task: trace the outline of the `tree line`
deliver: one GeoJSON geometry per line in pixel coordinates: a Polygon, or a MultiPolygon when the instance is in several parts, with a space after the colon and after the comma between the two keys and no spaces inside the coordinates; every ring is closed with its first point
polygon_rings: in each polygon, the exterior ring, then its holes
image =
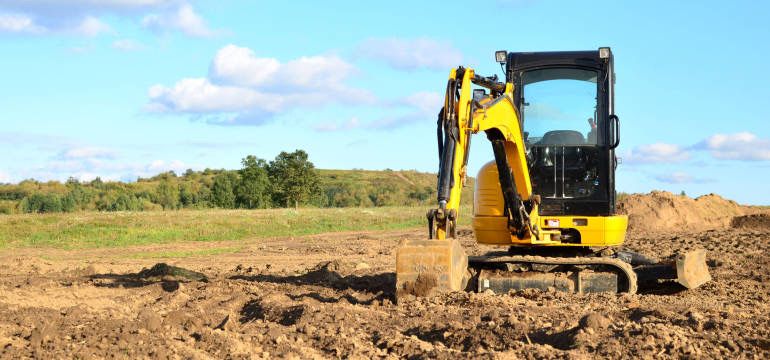
{"type": "MultiPolygon", "coordinates": [[[[69,212],[94,210],[101,211],[133,211],[218,208],[233,209],[253,209],[310,206],[315,207],[358,207],[426,204],[435,198],[435,174],[412,171],[317,170],[304,150],[282,152],[269,162],[252,155],[242,158],[240,170],[189,170],[179,175],[170,171],[129,183],[103,181],[99,178],[86,182],[71,178],[63,183],[56,181],[42,182],[29,179],[16,184],[0,185],[0,214],[69,212]]],[[[471,200],[465,195],[464,203],[471,200]]]]}

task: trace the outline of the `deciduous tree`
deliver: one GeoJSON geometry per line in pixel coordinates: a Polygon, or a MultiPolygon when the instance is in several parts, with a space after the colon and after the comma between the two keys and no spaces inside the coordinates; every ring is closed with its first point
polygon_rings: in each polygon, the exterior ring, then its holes
{"type": "Polygon", "coordinates": [[[270,198],[269,189],[270,181],[267,170],[267,164],[265,160],[250,155],[242,159],[243,168],[239,170],[240,180],[235,190],[236,196],[236,202],[238,207],[251,209],[258,208],[266,208],[270,206],[270,198]]]}
{"type": "Polygon", "coordinates": [[[291,153],[281,152],[268,166],[268,172],[272,188],[273,196],[278,204],[282,204],[288,207],[292,205],[298,207],[300,203],[305,203],[310,199],[311,195],[319,191],[319,175],[312,162],[308,161],[308,154],[302,150],[297,150],[291,153]]]}

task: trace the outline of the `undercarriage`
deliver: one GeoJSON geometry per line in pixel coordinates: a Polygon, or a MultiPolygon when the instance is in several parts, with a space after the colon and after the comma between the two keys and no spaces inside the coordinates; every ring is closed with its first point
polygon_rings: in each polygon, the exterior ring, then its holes
{"type": "Polygon", "coordinates": [[[688,289],[697,287],[711,280],[706,263],[704,250],[696,250],[684,253],[665,261],[657,261],[637,253],[606,248],[598,250],[581,248],[566,249],[562,248],[521,248],[513,247],[507,252],[492,252],[479,256],[467,256],[457,240],[405,240],[400,244],[397,255],[397,295],[413,293],[415,289],[420,289],[420,295],[461,290],[480,292],[506,293],[512,290],[537,289],[581,293],[608,292],[633,294],[640,290],[660,288],[661,283],[667,282],[688,289]]]}
{"type": "Polygon", "coordinates": [[[521,290],[530,288],[580,293],[603,292],[620,292],[633,294],[640,290],[658,287],[661,282],[675,282],[686,288],[697,287],[711,279],[705,262],[705,252],[701,250],[689,252],[667,261],[659,262],[637,253],[607,249],[589,254],[585,252],[568,255],[562,249],[556,254],[540,251],[541,255],[532,254],[537,252],[530,251],[525,255],[514,255],[517,251],[513,248],[507,253],[492,253],[482,256],[470,256],[468,261],[472,276],[469,280],[469,289],[480,292],[490,290],[496,293],[504,293],[510,290],[521,290]]]}

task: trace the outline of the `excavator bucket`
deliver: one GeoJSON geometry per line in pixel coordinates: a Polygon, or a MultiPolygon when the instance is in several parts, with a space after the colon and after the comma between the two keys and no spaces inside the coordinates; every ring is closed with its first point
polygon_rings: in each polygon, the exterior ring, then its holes
{"type": "Polygon", "coordinates": [[[685,287],[689,289],[695,288],[711,280],[711,277],[706,262],[705,250],[700,249],[688,252],[677,256],[676,261],[677,282],[685,287]]]}
{"type": "Polygon", "coordinates": [[[401,241],[397,250],[396,267],[396,294],[397,298],[405,295],[428,296],[438,293],[464,290],[470,277],[468,269],[468,257],[457,239],[435,240],[410,240],[406,239],[401,241]]]}
{"type": "Polygon", "coordinates": [[[673,260],[654,264],[636,266],[634,269],[636,273],[640,283],[644,284],[646,288],[655,287],[657,282],[661,280],[673,280],[688,289],[692,289],[700,286],[712,280],[706,261],[706,252],[702,249],[697,249],[676,255],[673,260]]]}

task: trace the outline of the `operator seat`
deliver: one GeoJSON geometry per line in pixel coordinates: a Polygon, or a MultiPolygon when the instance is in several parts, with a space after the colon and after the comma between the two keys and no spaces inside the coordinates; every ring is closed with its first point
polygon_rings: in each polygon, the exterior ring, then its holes
{"type": "Polygon", "coordinates": [[[546,132],[538,144],[545,145],[585,145],[585,139],[582,133],[572,130],[555,130],[546,132]]]}
{"type": "Polygon", "coordinates": [[[554,183],[554,173],[563,178],[559,179],[559,183],[564,183],[564,196],[571,197],[576,195],[575,191],[580,187],[586,188],[578,184],[585,181],[590,154],[584,152],[583,146],[587,145],[584,135],[578,131],[570,130],[555,130],[546,132],[538,143],[540,147],[534,170],[541,182],[538,190],[544,190],[548,193],[555,193],[560,194],[562,186],[554,183]]]}

